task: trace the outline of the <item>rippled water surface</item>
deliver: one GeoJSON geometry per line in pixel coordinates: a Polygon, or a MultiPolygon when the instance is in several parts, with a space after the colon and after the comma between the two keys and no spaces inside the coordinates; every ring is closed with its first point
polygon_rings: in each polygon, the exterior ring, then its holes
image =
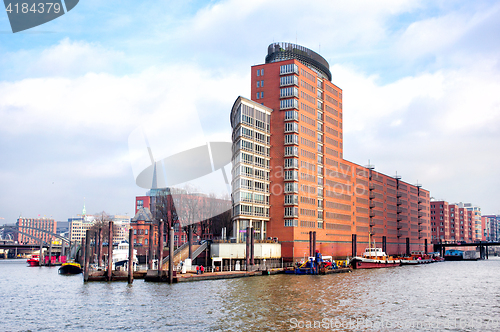
{"type": "Polygon", "coordinates": [[[27,267],[24,260],[0,260],[0,331],[272,331],[291,330],[314,331],[334,330],[349,331],[500,331],[500,258],[474,262],[448,262],[425,265],[373,270],[358,270],[351,273],[317,276],[280,275],[174,284],[152,283],[136,280],[131,286],[124,282],[92,282],[84,284],[81,276],[60,276],[55,267],[27,267]]]}

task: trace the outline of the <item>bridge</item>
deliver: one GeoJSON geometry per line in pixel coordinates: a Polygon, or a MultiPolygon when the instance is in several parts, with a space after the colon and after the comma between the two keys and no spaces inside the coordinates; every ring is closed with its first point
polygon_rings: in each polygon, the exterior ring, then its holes
{"type": "Polygon", "coordinates": [[[20,244],[15,241],[10,241],[0,238],[0,249],[6,250],[9,252],[14,249],[16,257],[18,252],[28,251],[32,251],[34,246],[39,246],[40,252],[44,249],[42,248],[49,249],[49,255],[52,256],[52,248],[55,252],[59,252],[64,256],[65,247],[64,243],[67,243],[71,253],[71,241],[67,238],[55,233],[42,229],[34,227],[26,226],[20,226],[16,224],[12,225],[4,225],[0,226],[0,236],[6,229],[13,233],[21,234],[31,238],[35,240],[39,244],[20,244]],[[62,244],[61,246],[55,245],[54,249],[51,241],[48,243],[40,238],[26,232],[23,230],[35,230],[43,233],[48,234],[53,238],[61,240],[62,244]],[[19,230],[20,228],[24,231],[19,230]]]}
{"type": "Polygon", "coordinates": [[[474,247],[479,248],[480,255],[481,259],[488,259],[488,247],[495,246],[500,246],[500,242],[492,242],[481,241],[477,242],[469,242],[471,243],[463,242],[450,242],[452,243],[442,242],[434,244],[434,251],[440,252],[443,258],[446,248],[457,247],[474,247]]]}

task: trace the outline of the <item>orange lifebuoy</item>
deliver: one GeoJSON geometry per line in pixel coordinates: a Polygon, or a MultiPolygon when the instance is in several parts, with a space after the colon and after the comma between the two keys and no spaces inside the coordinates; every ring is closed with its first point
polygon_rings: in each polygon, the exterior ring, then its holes
{"type": "Polygon", "coordinates": [[[219,271],[219,267],[217,265],[216,270],[217,273],[219,271]]]}

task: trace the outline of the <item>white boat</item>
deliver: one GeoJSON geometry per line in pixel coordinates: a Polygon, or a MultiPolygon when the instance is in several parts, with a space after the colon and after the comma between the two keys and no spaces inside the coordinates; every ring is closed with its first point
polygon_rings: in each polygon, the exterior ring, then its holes
{"type": "MultiPolygon", "coordinates": [[[[112,269],[114,270],[123,268],[125,271],[128,264],[129,256],[129,243],[125,242],[123,242],[118,245],[118,248],[113,250],[113,254],[112,263],[113,264],[112,269]]],[[[136,270],[138,262],[137,255],[137,251],[135,248],[133,251],[134,258],[133,256],[134,266],[134,271],[136,270]]]]}

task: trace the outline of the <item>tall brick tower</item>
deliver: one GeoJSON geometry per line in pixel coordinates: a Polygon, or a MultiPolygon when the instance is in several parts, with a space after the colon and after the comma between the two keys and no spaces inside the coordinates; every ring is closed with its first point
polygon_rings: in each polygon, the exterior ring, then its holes
{"type": "Polygon", "coordinates": [[[316,52],[301,46],[289,43],[274,43],[269,46],[265,63],[251,67],[251,100],[274,110],[271,114],[270,145],[270,209],[267,236],[278,238],[282,245],[282,255],[285,260],[302,258],[311,254],[310,232],[315,232],[317,247],[323,254],[343,257],[362,252],[368,244],[369,237],[390,254],[403,253],[413,250],[422,250],[430,238],[429,215],[429,192],[420,187],[404,183],[399,177],[391,177],[377,172],[371,167],[363,167],[343,159],[343,131],[342,89],[333,84],[328,62],[316,52]]]}

